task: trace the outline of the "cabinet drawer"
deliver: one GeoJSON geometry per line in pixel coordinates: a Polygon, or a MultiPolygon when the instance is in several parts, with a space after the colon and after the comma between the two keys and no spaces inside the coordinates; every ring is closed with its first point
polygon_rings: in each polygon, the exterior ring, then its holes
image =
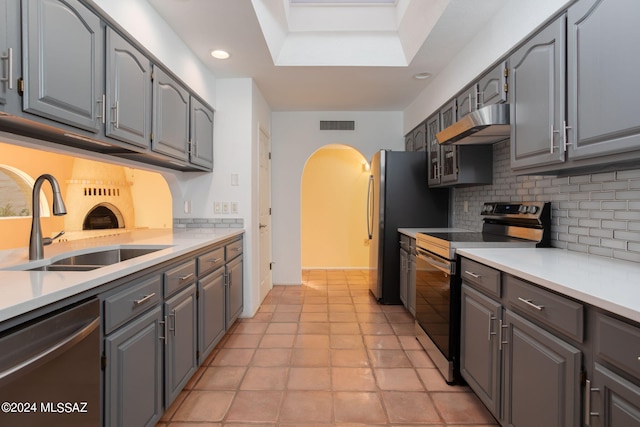
{"type": "Polygon", "coordinates": [[[512,309],[526,315],[530,319],[536,320],[579,342],[583,342],[584,309],[581,304],[540,288],[506,274],[504,282],[505,301],[512,309]]]}
{"type": "Polygon", "coordinates": [[[160,276],[155,276],[138,284],[127,286],[125,290],[119,292],[105,299],[104,304],[104,314],[105,334],[108,334],[131,319],[159,303],[162,299],[162,289],[160,276]]]}
{"type": "Polygon", "coordinates": [[[221,247],[215,249],[202,255],[197,258],[197,266],[198,276],[202,276],[202,275],[212,271],[224,265],[225,261],[225,248],[221,246],[221,247]]]}
{"type": "Polygon", "coordinates": [[[462,258],[461,265],[461,276],[463,281],[469,283],[474,284],[493,295],[497,297],[501,297],[501,280],[500,271],[466,258],[462,258]]]}
{"type": "Polygon", "coordinates": [[[241,239],[230,243],[225,246],[225,249],[226,261],[228,261],[236,257],[241,254],[242,254],[243,250],[243,240],[241,239]]]}
{"type": "Polygon", "coordinates": [[[196,278],[196,262],[194,260],[182,264],[164,273],[164,287],[165,297],[170,295],[180,289],[194,282],[196,278]]]}
{"type": "Polygon", "coordinates": [[[606,361],[639,379],[640,379],[640,328],[599,313],[596,317],[595,352],[595,358],[606,361]]]}

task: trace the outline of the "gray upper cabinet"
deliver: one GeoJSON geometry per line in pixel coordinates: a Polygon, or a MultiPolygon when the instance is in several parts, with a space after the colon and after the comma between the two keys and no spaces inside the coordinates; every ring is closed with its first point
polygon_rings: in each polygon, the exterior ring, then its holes
{"type": "Polygon", "coordinates": [[[21,54],[19,37],[20,9],[18,0],[0,0],[0,110],[6,110],[6,105],[10,103],[18,104],[17,83],[17,77],[20,73],[20,54],[21,54]]]}
{"type": "Polygon", "coordinates": [[[503,103],[507,101],[508,86],[507,79],[508,69],[506,61],[500,63],[485,75],[478,80],[478,108],[489,105],[503,103]]]}
{"type": "Polygon", "coordinates": [[[421,123],[413,132],[413,151],[425,151],[426,145],[426,138],[425,123],[421,123]]]}
{"type": "Polygon", "coordinates": [[[103,110],[104,78],[104,27],[99,18],[77,0],[23,0],[23,23],[24,111],[98,134],[102,126],[101,114],[103,110]]]}
{"type": "Polygon", "coordinates": [[[436,138],[436,134],[440,131],[440,117],[439,113],[437,113],[427,119],[426,124],[427,163],[428,171],[428,186],[438,186],[441,182],[441,148],[436,138]]]}
{"type": "Polygon", "coordinates": [[[465,116],[471,112],[477,110],[478,106],[478,84],[474,84],[468,88],[461,93],[457,97],[457,120],[465,116]]]}
{"type": "Polygon", "coordinates": [[[511,128],[511,167],[515,169],[563,162],[565,157],[562,133],[565,115],[565,36],[566,16],[562,15],[518,49],[509,59],[511,69],[510,76],[511,108],[510,112],[511,128]]]}
{"type": "Polygon", "coordinates": [[[568,31],[567,35],[568,53],[567,65],[568,69],[568,154],[570,158],[577,159],[640,149],[640,115],[637,107],[640,84],[637,73],[640,66],[640,60],[637,54],[640,37],[640,26],[637,21],[640,14],[640,2],[632,0],[581,0],[568,9],[568,31]]]}
{"type": "Polygon", "coordinates": [[[160,68],[154,65],[153,94],[153,112],[154,120],[151,147],[153,151],[171,156],[184,161],[188,160],[189,133],[190,95],[184,87],[160,68]]]}
{"type": "Polygon", "coordinates": [[[405,137],[405,151],[414,151],[413,131],[411,132],[409,132],[405,137]]]}
{"type": "Polygon", "coordinates": [[[150,146],[152,104],[152,83],[151,79],[152,65],[150,61],[130,43],[113,30],[108,27],[107,32],[107,77],[105,134],[109,137],[145,148],[150,146]]]}
{"type": "Polygon", "coordinates": [[[213,167],[213,142],[214,120],[214,114],[213,110],[193,96],[191,97],[190,118],[190,162],[210,169],[213,167]]]}
{"type": "MultiPolygon", "coordinates": [[[[456,181],[458,172],[457,157],[457,146],[451,145],[441,146],[441,154],[440,158],[441,162],[441,182],[443,183],[456,181]]],[[[450,126],[457,120],[456,105],[456,99],[453,99],[440,110],[441,124],[441,129],[444,129],[450,126]]]]}

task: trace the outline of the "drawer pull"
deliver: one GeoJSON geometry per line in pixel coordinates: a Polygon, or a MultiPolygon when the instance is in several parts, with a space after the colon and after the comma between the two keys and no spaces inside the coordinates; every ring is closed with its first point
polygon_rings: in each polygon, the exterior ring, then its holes
{"type": "Polygon", "coordinates": [[[213,259],[208,259],[207,262],[212,263],[216,263],[222,260],[222,258],[215,258],[213,259]]]}
{"type": "Polygon", "coordinates": [[[134,300],[134,306],[138,306],[148,301],[157,294],[155,292],[145,296],[138,300],[134,300]]]}
{"type": "Polygon", "coordinates": [[[469,275],[477,279],[478,279],[482,276],[480,275],[479,275],[473,272],[466,270],[465,269],[465,274],[469,275]]]}
{"type": "Polygon", "coordinates": [[[189,279],[195,275],[193,273],[189,273],[191,274],[188,274],[184,276],[179,277],[179,281],[181,282],[189,279]]]}
{"type": "Polygon", "coordinates": [[[585,384],[585,397],[584,410],[585,426],[591,426],[591,417],[600,415],[600,413],[591,411],[591,392],[599,392],[600,390],[599,388],[595,388],[591,387],[591,381],[586,379],[585,384]]]}
{"type": "Polygon", "coordinates": [[[164,341],[165,345],[167,344],[167,316],[163,316],[163,320],[158,322],[163,326],[163,331],[164,335],[159,337],[159,339],[164,341]]]}
{"type": "Polygon", "coordinates": [[[239,247],[235,247],[233,248],[232,249],[232,250],[237,252],[241,251],[241,248],[239,247]]]}
{"type": "Polygon", "coordinates": [[[508,340],[503,340],[503,330],[507,328],[507,335],[508,333],[509,325],[507,324],[503,324],[503,322],[501,318],[499,321],[499,351],[503,351],[503,345],[507,345],[509,344],[508,340]]]}
{"type": "Polygon", "coordinates": [[[488,341],[491,341],[492,337],[493,336],[497,335],[497,333],[492,331],[492,323],[495,319],[496,321],[496,317],[492,316],[489,317],[488,334],[488,341]]]}
{"type": "Polygon", "coordinates": [[[542,311],[544,307],[543,305],[539,305],[535,304],[530,300],[522,298],[523,297],[518,297],[518,300],[539,311],[542,311]]]}

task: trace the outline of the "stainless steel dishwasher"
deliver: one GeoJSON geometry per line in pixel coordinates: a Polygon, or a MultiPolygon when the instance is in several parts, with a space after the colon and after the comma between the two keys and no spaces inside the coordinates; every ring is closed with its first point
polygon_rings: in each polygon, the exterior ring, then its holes
{"type": "Polygon", "coordinates": [[[99,426],[101,418],[100,399],[100,335],[99,302],[95,299],[71,307],[62,311],[47,315],[2,333],[0,339],[0,426],[99,426]]]}

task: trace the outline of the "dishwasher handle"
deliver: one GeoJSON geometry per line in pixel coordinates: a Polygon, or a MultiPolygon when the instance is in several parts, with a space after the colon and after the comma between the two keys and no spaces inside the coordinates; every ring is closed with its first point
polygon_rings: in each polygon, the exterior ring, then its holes
{"type": "Polygon", "coordinates": [[[450,275],[454,274],[453,269],[452,263],[447,260],[441,259],[436,257],[425,251],[420,248],[416,248],[416,256],[420,259],[439,270],[445,273],[450,275]]]}
{"type": "Polygon", "coordinates": [[[100,317],[94,319],[88,324],[65,338],[39,353],[1,372],[0,373],[0,386],[11,380],[15,376],[19,375],[26,370],[31,370],[42,365],[64,353],[82,341],[100,326],[100,317]]]}

